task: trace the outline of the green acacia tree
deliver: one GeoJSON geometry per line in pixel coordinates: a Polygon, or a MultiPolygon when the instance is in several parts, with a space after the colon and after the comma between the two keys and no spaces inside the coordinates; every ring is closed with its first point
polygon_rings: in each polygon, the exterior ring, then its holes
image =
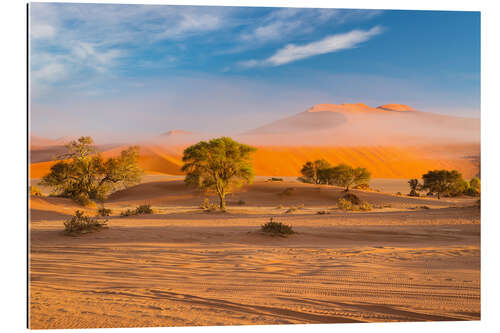
{"type": "Polygon", "coordinates": [[[315,184],[326,184],[328,181],[327,177],[328,171],[331,167],[330,163],[324,159],[320,159],[313,162],[308,160],[303,166],[301,170],[302,178],[304,181],[315,184]]]}
{"type": "Polygon", "coordinates": [[[51,167],[50,173],[43,177],[41,184],[51,187],[53,192],[65,197],[69,197],[78,202],[84,205],[89,204],[93,200],[103,201],[112,190],[118,187],[122,186],[126,187],[140,182],[143,172],[138,165],[138,147],[131,147],[121,152],[120,156],[105,160],[96,152],[93,141],[91,137],[82,137],[67,144],[68,153],[58,156],[57,159],[64,159],[59,161],[51,167]]]}
{"type": "Polygon", "coordinates": [[[185,183],[194,186],[203,190],[215,191],[219,198],[219,208],[224,211],[226,205],[225,196],[230,192],[232,188],[241,186],[244,183],[251,183],[254,177],[254,172],[251,160],[251,155],[257,149],[244,144],[239,143],[228,137],[222,137],[207,141],[202,141],[185,149],[183,155],[183,164],[182,171],[186,172],[185,183]]]}
{"type": "Polygon", "coordinates": [[[344,187],[346,192],[349,191],[350,187],[354,185],[368,184],[371,177],[371,173],[365,168],[358,167],[354,168],[346,164],[342,163],[332,168],[329,173],[330,183],[340,186],[344,187]]]}
{"type": "Polygon", "coordinates": [[[461,174],[456,170],[433,170],[428,172],[422,176],[423,182],[422,188],[427,190],[432,193],[436,193],[439,200],[442,194],[455,194],[466,190],[466,186],[461,174]]]}

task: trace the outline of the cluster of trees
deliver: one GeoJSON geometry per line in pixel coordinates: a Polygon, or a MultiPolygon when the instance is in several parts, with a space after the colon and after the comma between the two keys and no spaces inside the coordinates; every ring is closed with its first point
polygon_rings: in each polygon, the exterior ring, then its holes
{"type": "Polygon", "coordinates": [[[427,195],[437,194],[438,200],[443,196],[456,196],[464,194],[468,195],[475,196],[480,194],[480,179],[476,177],[467,182],[457,170],[432,170],[423,175],[422,176],[423,183],[421,185],[418,179],[411,179],[408,181],[410,188],[409,196],[419,196],[419,191],[427,191],[427,195]]]}
{"type": "Polygon", "coordinates": [[[71,198],[80,204],[87,205],[93,200],[103,201],[111,191],[119,187],[125,187],[139,183],[141,179],[143,172],[138,165],[138,147],[131,147],[121,152],[120,156],[113,158],[104,159],[96,151],[92,138],[87,136],[71,142],[67,145],[68,153],[56,157],[60,160],[51,167],[50,173],[43,177],[41,184],[52,187],[53,192],[58,195],[71,198]]]}
{"type": "Polygon", "coordinates": [[[371,175],[367,169],[359,167],[355,168],[346,164],[342,163],[336,166],[332,166],[328,161],[321,159],[313,162],[309,161],[305,163],[301,170],[302,177],[298,179],[307,183],[320,184],[335,185],[344,187],[346,192],[353,186],[368,185],[371,175]]]}

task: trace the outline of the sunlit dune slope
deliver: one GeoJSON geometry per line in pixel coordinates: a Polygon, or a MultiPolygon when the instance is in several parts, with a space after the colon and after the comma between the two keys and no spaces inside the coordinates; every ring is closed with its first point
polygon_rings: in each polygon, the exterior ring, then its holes
{"type": "Polygon", "coordinates": [[[453,147],[448,149],[442,148],[445,152],[439,154],[432,151],[435,147],[389,147],[385,146],[343,147],[275,147],[259,147],[254,158],[254,166],[257,175],[280,176],[300,176],[300,169],[305,162],[320,159],[324,159],[332,164],[345,163],[355,166],[366,167],[372,174],[373,178],[419,178],[423,173],[433,169],[456,169],[468,178],[475,176],[479,170],[478,162],[467,156],[478,155],[478,147],[470,146],[453,147]]]}
{"type": "MultiPolygon", "coordinates": [[[[479,145],[460,145],[456,146],[423,146],[419,147],[373,146],[351,147],[306,147],[260,146],[252,159],[256,175],[267,176],[299,176],[302,165],[309,160],[325,159],[332,164],[344,163],[367,168],[374,178],[419,178],[423,173],[433,169],[455,169],[459,171],[467,178],[475,176],[479,171],[479,165],[478,161],[479,151],[479,145]]],[[[148,174],[163,174],[180,175],[182,163],[182,147],[141,146],[139,164],[148,174]]],[[[49,161],[31,164],[31,178],[40,178],[47,174],[54,163],[49,161]]],[[[122,146],[102,153],[103,157],[117,156],[127,146],[122,146]]]]}

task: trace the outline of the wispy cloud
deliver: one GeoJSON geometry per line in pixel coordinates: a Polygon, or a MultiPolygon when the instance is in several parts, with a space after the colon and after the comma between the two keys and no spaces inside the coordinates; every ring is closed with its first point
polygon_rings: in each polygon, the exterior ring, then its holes
{"type": "Polygon", "coordinates": [[[173,59],[179,57],[180,44],[189,38],[203,35],[222,28],[226,22],[225,17],[233,10],[223,8],[205,7],[123,5],[61,4],[35,3],[30,6],[30,39],[31,84],[37,91],[50,92],[50,88],[64,81],[89,80],[97,76],[117,74],[116,69],[127,70],[150,60],[144,58],[137,60],[143,50],[149,49],[153,59],[173,59]]]}
{"type": "Polygon", "coordinates": [[[335,26],[349,22],[352,23],[370,19],[382,13],[382,11],[376,10],[355,10],[333,9],[310,9],[284,8],[272,11],[257,22],[248,29],[242,32],[240,39],[245,42],[264,43],[277,40],[285,40],[291,36],[295,37],[308,34],[323,26],[335,26]]]}
{"type": "Polygon", "coordinates": [[[268,58],[261,60],[257,60],[253,59],[240,62],[239,65],[244,68],[247,68],[259,66],[279,66],[299,60],[323,54],[336,52],[356,47],[360,44],[379,34],[384,30],[381,27],[377,26],[367,30],[354,30],[349,32],[327,36],[321,40],[302,45],[289,44],[284,47],[268,58]]]}

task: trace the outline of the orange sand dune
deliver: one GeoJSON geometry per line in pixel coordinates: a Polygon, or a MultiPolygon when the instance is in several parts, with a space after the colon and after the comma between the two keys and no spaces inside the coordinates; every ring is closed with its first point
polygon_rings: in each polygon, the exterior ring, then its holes
{"type": "MultiPolygon", "coordinates": [[[[321,159],[325,159],[332,164],[344,163],[367,168],[374,178],[418,178],[428,170],[437,169],[458,169],[467,179],[475,176],[479,170],[478,163],[465,157],[468,153],[449,155],[451,151],[447,154],[443,153],[443,157],[436,156],[433,152],[425,148],[397,147],[382,147],[259,147],[254,158],[254,166],[257,175],[280,176],[299,176],[302,165],[307,161],[321,159]]],[[[473,148],[464,146],[464,150],[473,148]]],[[[478,155],[477,151],[469,154],[478,155]]]]}
{"type": "MultiPolygon", "coordinates": [[[[455,169],[459,171],[467,178],[473,178],[479,171],[479,165],[477,160],[479,155],[479,145],[449,145],[448,146],[396,147],[381,146],[345,147],[259,147],[253,160],[256,175],[269,176],[299,176],[302,165],[308,160],[325,159],[332,164],[344,163],[367,168],[374,178],[418,178],[428,170],[437,169],[455,169]]],[[[140,156],[139,165],[149,174],[161,174],[182,175],[180,169],[182,165],[182,147],[165,147],[157,145],[140,146],[140,156]]],[[[39,178],[48,173],[50,168],[56,162],[42,162],[31,164],[31,178],[39,178]]],[[[116,156],[127,146],[121,146],[102,153],[104,157],[116,156]]]]}

